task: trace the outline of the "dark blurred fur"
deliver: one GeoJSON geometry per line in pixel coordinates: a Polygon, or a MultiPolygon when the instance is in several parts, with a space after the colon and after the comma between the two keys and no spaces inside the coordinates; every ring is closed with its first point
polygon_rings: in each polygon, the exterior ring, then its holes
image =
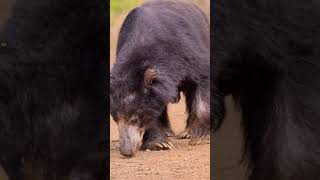
{"type": "Polygon", "coordinates": [[[220,126],[224,117],[224,96],[232,94],[242,109],[242,122],[245,139],[245,156],[248,160],[248,171],[250,180],[298,180],[302,179],[313,180],[319,179],[320,175],[320,86],[319,78],[320,74],[320,2],[314,1],[278,0],[244,0],[240,1],[230,0],[218,0],[213,3],[212,46],[212,64],[211,69],[212,73],[211,82],[213,86],[212,102],[213,118],[216,130],[220,126]]]}
{"type": "Polygon", "coordinates": [[[185,1],[173,1],[159,0],[147,3],[142,6],[135,9],[129,13],[121,29],[118,42],[117,53],[117,58],[111,72],[112,76],[111,81],[111,91],[110,95],[111,103],[111,112],[116,122],[120,115],[127,120],[134,115],[139,117],[139,125],[147,129],[144,140],[149,139],[162,141],[166,139],[162,127],[170,131],[166,109],[166,105],[178,101],[180,97],[180,90],[186,94],[189,117],[187,122],[189,127],[194,130],[191,137],[200,137],[209,133],[209,115],[202,117],[196,117],[196,95],[201,96],[209,112],[209,23],[205,15],[195,6],[185,1]],[[144,83],[144,74],[147,69],[153,69],[158,72],[158,76],[154,83],[148,88],[144,83]],[[125,98],[133,94],[137,97],[130,103],[125,101],[125,98]],[[157,138],[150,138],[146,136],[154,136],[157,138]]]}
{"type": "Polygon", "coordinates": [[[66,179],[79,180],[103,179],[105,167],[104,149],[106,145],[106,113],[105,80],[107,29],[107,9],[105,1],[91,0],[16,0],[9,18],[0,30],[0,159],[0,163],[6,171],[11,180],[62,180],[66,179]]]}

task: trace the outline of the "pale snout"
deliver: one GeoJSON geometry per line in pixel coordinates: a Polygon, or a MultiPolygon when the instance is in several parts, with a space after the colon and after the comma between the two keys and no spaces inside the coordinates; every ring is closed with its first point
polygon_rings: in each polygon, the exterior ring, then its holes
{"type": "Polygon", "coordinates": [[[129,124],[124,120],[119,120],[118,123],[119,136],[120,150],[121,155],[129,157],[134,156],[135,154],[139,149],[142,143],[143,134],[143,130],[139,127],[135,125],[131,125],[129,124]]]}

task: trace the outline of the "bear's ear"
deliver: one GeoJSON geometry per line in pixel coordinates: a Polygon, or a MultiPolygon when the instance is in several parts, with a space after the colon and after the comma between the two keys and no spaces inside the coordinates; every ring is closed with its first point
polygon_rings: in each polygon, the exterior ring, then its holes
{"type": "Polygon", "coordinates": [[[159,80],[159,75],[158,71],[152,68],[148,68],[144,73],[144,85],[147,87],[151,86],[159,80]]]}

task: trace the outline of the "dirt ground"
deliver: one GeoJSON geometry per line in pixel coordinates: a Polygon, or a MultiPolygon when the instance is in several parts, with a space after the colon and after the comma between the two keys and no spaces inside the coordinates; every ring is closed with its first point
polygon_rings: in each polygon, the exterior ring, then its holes
{"type": "MultiPolygon", "coordinates": [[[[191,180],[195,179],[200,180],[206,180],[210,179],[210,142],[208,141],[201,145],[193,146],[188,145],[188,140],[183,140],[174,138],[170,138],[175,146],[175,150],[157,151],[141,151],[132,158],[126,158],[120,155],[119,149],[117,126],[111,119],[110,123],[111,125],[110,138],[111,143],[110,152],[110,174],[111,180],[120,180],[128,179],[133,180],[137,179],[154,180],[158,179],[169,180],[178,180],[180,179],[191,180]]],[[[185,119],[186,119],[184,99],[182,97],[180,103],[169,106],[169,115],[172,127],[176,134],[180,132],[185,128],[185,119]]]]}

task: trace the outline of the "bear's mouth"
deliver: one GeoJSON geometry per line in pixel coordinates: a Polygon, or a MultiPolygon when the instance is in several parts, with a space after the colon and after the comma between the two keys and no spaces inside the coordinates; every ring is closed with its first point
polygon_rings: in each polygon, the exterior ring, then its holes
{"type": "Polygon", "coordinates": [[[120,151],[121,155],[129,157],[133,157],[140,147],[141,146],[144,133],[144,132],[143,128],[142,128],[137,125],[130,124],[128,123],[123,119],[122,119],[117,122],[118,126],[119,135],[120,151]]]}

